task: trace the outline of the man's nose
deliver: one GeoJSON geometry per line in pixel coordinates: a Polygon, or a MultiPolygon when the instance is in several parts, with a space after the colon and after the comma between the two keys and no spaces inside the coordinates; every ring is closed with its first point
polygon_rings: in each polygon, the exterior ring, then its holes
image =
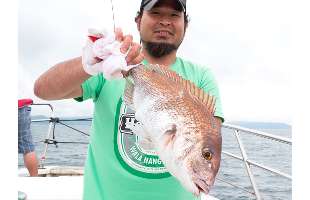
{"type": "Polygon", "coordinates": [[[170,26],[171,24],[172,23],[168,20],[163,19],[163,20],[160,21],[160,24],[163,26],[170,26]]]}

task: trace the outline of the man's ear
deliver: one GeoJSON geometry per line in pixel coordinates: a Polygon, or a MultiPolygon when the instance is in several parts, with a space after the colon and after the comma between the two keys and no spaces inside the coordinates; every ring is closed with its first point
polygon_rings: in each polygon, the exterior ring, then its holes
{"type": "Polygon", "coordinates": [[[184,37],[186,32],[186,31],[188,27],[188,23],[185,23],[184,26],[184,37]]]}
{"type": "Polygon", "coordinates": [[[135,16],[135,23],[136,21],[138,31],[140,31],[140,30],[141,16],[137,16],[136,18],[135,16]]]}

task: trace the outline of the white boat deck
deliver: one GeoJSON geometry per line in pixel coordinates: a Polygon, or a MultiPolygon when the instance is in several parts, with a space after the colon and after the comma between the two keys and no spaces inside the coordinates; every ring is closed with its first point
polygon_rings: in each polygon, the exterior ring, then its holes
{"type": "Polygon", "coordinates": [[[18,186],[18,191],[24,192],[27,196],[26,200],[82,200],[83,186],[83,169],[79,167],[60,167],[52,166],[45,169],[40,169],[39,171],[40,177],[29,177],[26,168],[19,169],[18,186]]]}
{"type": "Polygon", "coordinates": [[[63,177],[18,177],[18,191],[24,192],[27,196],[27,200],[82,200],[83,182],[83,176],[76,177],[72,176],[65,176],[63,177]]]}
{"type": "MultiPolygon", "coordinates": [[[[29,177],[27,170],[25,168],[19,169],[18,186],[18,191],[22,192],[26,194],[26,200],[82,200],[83,188],[83,169],[80,167],[62,167],[53,166],[49,167],[46,167],[46,169],[39,169],[39,177],[29,177]]],[[[202,195],[201,200],[218,200],[217,198],[207,195],[209,196],[202,195]]]]}

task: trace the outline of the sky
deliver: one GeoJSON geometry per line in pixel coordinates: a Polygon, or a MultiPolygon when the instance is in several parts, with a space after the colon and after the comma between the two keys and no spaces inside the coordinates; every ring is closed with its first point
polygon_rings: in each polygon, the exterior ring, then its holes
{"type": "MultiPolygon", "coordinates": [[[[292,29],[288,12],[290,5],[285,1],[275,0],[271,1],[267,0],[253,1],[245,0],[197,1],[191,0],[186,4],[190,20],[184,41],[179,50],[178,55],[179,56],[210,68],[213,72],[219,85],[222,104],[226,122],[233,121],[255,121],[291,123],[293,108],[292,103],[293,99],[291,81],[291,72],[292,64],[285,59],[290,56],[292,41],[292,29]]],[[[86,41],[88,28],[99,28],[113,29],[113,20],[110,0],[105,0],[29,0],[19,1],[18,18],[18,98],[32,98],[35,103],[47,102],[36,97],[33,93],[33,85],[38,76],[59,62],[81,55],[82,48],[86,41]]],[[[113,0],[116,26],[122,28],[124,33],[133,35],[135,41],[139,41],[139,37],[134,20],[135,15],[138,10],[140,1],[136,0],[113,0]]],[[[91,100],[79,104],[73,100],[60,100],[58,101],[48,101],[55,107],[55,116],[92,116],[93,105],[91,100]]],[[[33,107],[32,115],[40,114],[49,115],[48,107],[33,107]]]]}
{"type": "MultiPolygon", "coordinates": [[[[220,88],[225,117],[227,121],[240,120],[274,121],[291,123],[293,117],[293,199],[305,199],[309,194],[309,189],[306,181],[310,179],[309,162],[304,152],[310,152],[309,106],[310,96],[308,91],[309,79],[309,54],[310,50],[309,9],[308,2],[284,0],[221,0],[217,1],[201,0],[188,0],[188,9],[191,21],[187,31],[185,40],[180,49],[179,56],[183,56],[193,61],[209,66],[215,74],[220,88]]],[[[32,90],[33,84],[37,77],[58,62],[80,55],[85,41],[88,28],[113,27],[109,1],[74,0],[12,0],[10,1],[1,1],[0,12],[1,35],[0,39],[1,73],[0,84],[2,95],[0,101],[2,114],[0,118],[4,142],[0,146],[1,155],[7,164],[0,166],[0,170],[5,172],[2,179],[6,185],[6,189],[1,192],[1,196],[17,198],[16,187],[17,180],[16,169],[18,160],[16,152],[17,144],[17,123],[16,96],[32,98],[38,103],[44,101],[35,97],[32,90]]],[[[140,39],[133,23],[133,18],[139,6],[138,0],[113,0],[115,5],[115,14],[117,25],[122,26],[125,32],[133,34],[136,40],[140,39]]],[[[57,116],[89,116],[92,112],[92,102],[78,103],[71,100],[50,102],[55,107],[57,116]]],[[[49,114],[47,108],[34,110],[32,114],[49,114]]]]}

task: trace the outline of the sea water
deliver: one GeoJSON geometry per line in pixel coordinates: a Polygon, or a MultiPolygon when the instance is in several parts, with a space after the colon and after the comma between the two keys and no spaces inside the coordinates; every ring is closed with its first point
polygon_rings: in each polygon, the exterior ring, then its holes
{"type": "MultiPolygon", "coordinates": [[[[87,144],[81,143],[88,143],[89,137],[60,124],[56,124],[54,135],[56,141],[65,143],[49,144],[46,156],[45,165],[76,166],[83,166],[87,155],[87,144]]],[[[291,175],[292,157],[292,149],[290,145],[284,144],[245,134],[240,134],[244,146],[247,153],[248,159],[279,170],[291,175]]],[[[292,182],[287,179],[262,170],[253,166],[251,168],[253,172],[257,186],[264,200],[288,200],[292,198],[292,182]]],[[[245,188],[246,190],[253,191],[250,180],[245,169],[244,163],[238,160],[232,158],[226,155],[222,154],[222,158],[220,170],[218,176],[220,178],[238,185],[245,188]]],[[[226,183],[216,180],[215,184],[211,190],[211,195],[223,200],[243,200],[254,199],[256,197],[226,183]]],[[[42,141],[46,138],[48,127],[48,122],[33,122],[31,126],[33,138],[38,158],[42,156],[45,145],[42,141]]],[[[241,157],[240,149],[232,130],[223,129],[222,133],[223,139],[223,150],[237,155],[241,157]]],[[[62,122],[88,134],[90,134],[91,121],[76,121],[74,122],[62,122]]],[[[291,138],[291,128],[282,129],[278,128],[268,129],[264,128],[259,130],[276,135],[291,138]]],[[[23,167],[23,160],[22,155],[19,155],[18,160],[19,167],[23,167]]]]}

